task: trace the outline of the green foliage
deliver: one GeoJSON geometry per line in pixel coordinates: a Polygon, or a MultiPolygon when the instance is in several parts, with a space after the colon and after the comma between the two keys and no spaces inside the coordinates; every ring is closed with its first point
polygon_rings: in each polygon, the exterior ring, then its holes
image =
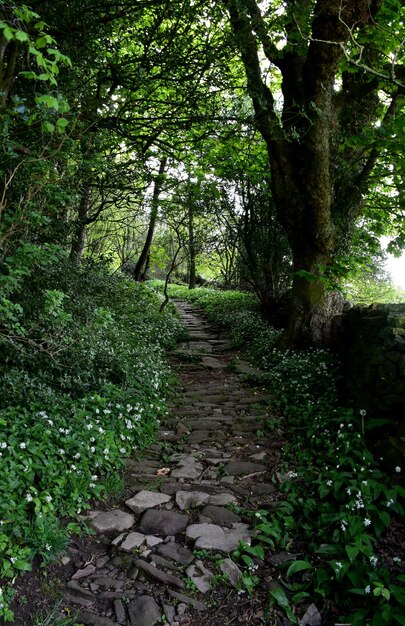
{"type": "Polygon", "coordinates": [[[19,74],[25,78],[48,82],[52,85],[56,86],[57,82],[55,77],[59,74],[59,63],[62,62],[71,65],[69,58],[54,47],[57,43],[53,37],[46,33],[47,25],[40,17],[38,13],[35,12],[26,5],[18,6],[12,4],[6,8],[10,11],[10,16],[7,15],[5,20],[0,21],[0,30],[4,39],[8,42],[14,41],[25,46],[30,56],[37,66],[37,70],[21,71],[19,74]]]}
{"type": "Polygon", "coordinates": [[[356,280],[351,281],[347,288],[349,299],[358,305],[369,305],[375,303],[399,303],[405,301],[405,293],[403,289],[395,288],[388,276],[382,277],[383,278],[364,275],[356,280]]]}
{"type": "MultiPolygon", "coordinates": [[[[118,484],[112,477],[123,464],[123,459],[150,443],[165,409],[164,397],[169,390],[171,379],[163,358],[163,349],[173,345],[183,329],[171,311],[159,314],[160,299],[149,289],[91,264],[79,266],[60,261],[52,269],[38,265],[26,271],[10,291],[0,334],[1,355],[0,414],[1,431],[0,440],[0,578],[12,578],[19,572],[29,569],[33,556],[39,555],[45,564],[63,550],[69,533],[78,531],[78,526],[70,525],[62,529],[57,521],[60,516],[75,516],[87,507],[90,498],[100,498],[118,484]]],[[[6,619],[8,611],[4,602],[2,617],[6,619]]]]}
{"type": "MultiPolygon", "coordinates": [[[[224,325],[228,325],[231,314],[240,311],[253,310],[257,311],[259,307],[256,297],[251,293],[236,291],[222,291],[210,288],[197,288],[191,291],[186,287],[175,285],[169,285],[169,296],[175,298],[183,298],[204,308],[204,311],[208,318],[216,323],[224,325]]],[[[158,290],[163,287],[162,281],[150,281],[149,284],[158,290]]]]}

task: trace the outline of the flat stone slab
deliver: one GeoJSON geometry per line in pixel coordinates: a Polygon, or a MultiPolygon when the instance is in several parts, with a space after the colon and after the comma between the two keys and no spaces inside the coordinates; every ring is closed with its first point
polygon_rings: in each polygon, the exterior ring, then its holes
{"type": "Polygon", "coordinates": [[[211,495],[209,499],[209,504],[216,506],[224,506],[230,504],[237,504],[237,500],[235,496],[233,494],[229,493],[221,493],[219,494],[211,495]]]}
{"type": "Polygon", "coordinates": [[[103,616],[99,616],[93,613],[81,611],[77,617],[77,621],[86,625],[91,626],[119,626],[118,623],[108,618],[103,616]]]}
{"type": "Polygon", "coordinates": [[[201,417],[198,421],[190,420],[190,424],[191,428],[195,431],[209,431],[216,430],[221,428],[221,422],[202,418],[201,417]]]}
{"type": "Polygon", "coordinates": [[[162,493],[145,490],[142,490],[130,499],[126,500],[125,504],[133,511],[138,514],[139,514],[146,510],[160,505],[169,502],[171,498],[167,495],[162,493]]]}
{"type": "Polygon", "coordinates": [[[176,562],[186,566],[192,563],[194,559],[194,555],[189,549],[184,546],[182,546],[175,542],[172,541],[161,545],[156,549],[160,554],[176,562]]]}
{"type": "Polygon", "coordinates": [[[242,572],[233,560],[227,557],[220,565],[220,568],[222,572],[228,579],[230,583],[234,588],[238,588],[239,583],[243,575],[242,572]]]}
{"type": "Polygon", "coordinates": [[[229,526],[233,524],[241,521],[241,518],[236,514],[221,506],[208,505],[202,510],[201,515],[208,519],[213,523],[220,526],[229,526]]]}
{"type": "Polygon", "coordinates": [[[265,460],[267,455],[266,452],[258,452],[260,453],[251,454],[249,458],[250,458],[254,461],[263,461],[265,460]]]}
{"type": "Polygon", "coordinates": [[[156,537],[152,535],[147,535],[146,538],[145,542],[147,547],[150,548],[151,548],[162,543],[163,541],[163,539],[159,537],[156,537]]]}
{"type": "Polygon", "coordinates": [[[186,465],[172,471],[170,477],[179,479],[180,478],[191,479],[193,480],[198,478],[201,474],[204,469],[200,466],[190,465],[186,465]]]}
{"type": "Polygon", "coordinates": [[[90,524],[96,531],[103,532],[108,532],[113,531],[122,532],[131,528],[135,522],[134,516],[118,509],[114,509],[112,510],[98,513],[91,521],[90,524]]]}
{"type": "Polygon", "coordinates": [[[311,604],[304,615],[300,621],[300,626],[322,626],[322,618],[315,604],[311,604]]]}
{"type": "Polygon", "coordinates": [[[216,357],[208,356],[204,356],[202,360],[202,364],[209,369],[223,369],[226,367],[226,363],[215,358],[216,357]]]}
{"type": "Polygon", "coordinates": [[[192,330],[189,334],[188,343],[194,342],[198,342],[208,340],[212,338],[212,335],[209,333],[193,331],[192,330]]]}
{"type": "Polygon", "coordinates": [[[169,589],[168,592],[169,596],[186,604],[193,606],[197,610],[202,612],[208,609],[207,605],[199,601],[194,598],[190,597],[178,592],[169,589]]]}
{"type": "Polygon", "coordinates": [[[227,474],[237,476],[245,475],[254,473],[267,471],[266,466],[261,464],[256,463],[235,461],[231,461],[224,466],[224,470],[227,474]]]}
{"type": "Polygon", "coordinates": [[[173,511],[148,509],[142,516],[140,524],[140,529],[144,534],[155,535],[162,537],[173,536],[185,530],[187,526],[189,519],[188,515],[178,513],[173,511]]]}
{"type": "Polygon", "coordinates": [[[202,506],[208,503],[210,499],[210,495],[206,493],[197,491],[178,491],[176,494],[176,502],[178,506],[181,510],[185,510],[202,506]]]}
{"type": "Polygon", "coordinates": [[[177,468],[171,472],[171,477],[179,479],[179,478],[194,479],[198,478],[201,474],[203,470],[203,466],[201,464],[193,455],[187,454],[181,454],[177,455],[173,455],[173,460],[178,460],[178,468],[177,468]]]}
{"type": "Polygon", "coordinates": [[[134,549],[141,547],[144,543],[146,538],[145,535],[137,532],[130,532],[127,536],[123,542],[120,546],[119,549],[125,552],[130,552],[134,549]]]}
{"type": "Polygon", "coordinates": [[[128,610],[131,624],[131,626],[155,626],[161,618],[161,610],[159,606],[151,596],[143,595],[131,601],[128,606],[128,610]]]}
{"type": "Polygon", "coordinates": [[[235,523],[231,528],[226,529],[214,524],[203,523],[201,524],[194,524],[187,527],[186,534],[187,539],[195,540],[194,548],[217,550],[224,552],[229,553],[236,549],[241,540],[250,543],[251,534],[248,525],[239,523],[235,523]]]}
{"type": "Polygon", "coordinates": [[[199,444],[209,439],[209,435],[207,432],[203,431],[193,431],[188,439],[189,443],[195,444],[199,444]]]}
{"type": "Polygon", "coordinates": [[[211,590],[211,581],[214,575],[210,570],[206,568],[201,560],[197,560],[195,563],[186,568],[186,572],[187,576],[193,581],[199,591],[204,594],[211,590]]]}
{"type": "Polygon", "coordinates": [[[139,570],[143,571],[147,576],[153,579],[166,585],[172,585],[182,590],[185,586],[183,581],[177,577],[166,573],[159,569],[153,565],[141,559],[136,559],[134,562],[134,566],[139,570]]]}
{"type": "Polygon", "coordinates": [[[253,495],[256,496],[260,496],[267,495],[273,493],[277,491],[277,489],[274,484],[270,483],[259,483],[257,484],[252,486],[251,489],[253,495]]]}
{"type": "Polygon", "coordinates": [[[94,573],[96,571],[96,567],[95,566],[90,564],[86,566],[86,567],[82,569],[78,569],[72,577],[72,580],[79,580],[87,577],[94,573]]]}

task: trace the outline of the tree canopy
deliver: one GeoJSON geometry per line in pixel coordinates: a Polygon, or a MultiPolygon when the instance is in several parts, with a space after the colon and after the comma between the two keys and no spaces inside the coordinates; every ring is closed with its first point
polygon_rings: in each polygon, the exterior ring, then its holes
{"type": "Polygon", "coordinates": [[[275,311],[290,289],[288,325],[283,337],[285,346],[328,342],[330,316],[338,311],[337,299],[330,296],[348,275],[373,262],[380,252],[379,237],[389,235],[391,252],[403,249],[404,113],[404,8],[399,0],[272,0],[114,1],[74,0],[66,4],[33,1],[29,6],[0,2],[0,108],[3,145],[0,163],[3,186],[0,204],[0,248],[4,288],[10,296],[36,263],[67,254],[77,263],[83,256],[108,259],[112,268],[123,267],[137,278],[165,274],[179,244],[182,249],[178,270],[194,286],[200,269],[228,286],[237,284],[255,290],[268,313],[275,311]]]}

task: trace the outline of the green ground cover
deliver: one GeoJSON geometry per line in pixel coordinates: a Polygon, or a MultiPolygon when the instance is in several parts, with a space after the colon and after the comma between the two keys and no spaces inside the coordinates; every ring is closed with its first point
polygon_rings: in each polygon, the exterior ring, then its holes
{"type": "MultiPolygon", "coordinates": [[[[339,402],[337,388],[339,369],[334,356],[326,351],[280,352],[274,346],[279,333],[263,321],[253,297],[249,294],[217,291],[203,288],[190,291],[184,287],[170,286],[170,296],[186,299],[203,308],[211,321],[230,327],[230,336],[235,346],[244,347],[252,362],[265,370],[263,374],[251,382],[270,389],[274,398],[270,407],[274,416],[268,423],[269,434],[275,428],[282,428],[286,437],[283,472],[285,481],[280,487],[285,497],[275,512],[257,511],[253,514],[258,532],[257,545],[240,550],[238,556],[247,566],[256,558],[265,558],[265,549],[285,549],[295,554],[297,559],[280,566],[280,583],[269,593],[269,611],[273,605],[284,609],[292,623],[297,623],[295,612],[301,602],[314,601],[329,623],[382,626],[393,624],[405,624],[404,564],[401,560],[400,543],[393,538],[403,522],[405,489],[399,484],[404,469],[396,465],[389,474],[383,470],[367,445],[366,435],[369,425],[365,410],[357,414],[339,402]]],[[[248,589],[253,581],[248,568],[245,577],[248,589]]]]}
{"type": "Polygon", "coordinates": [[[89,504],[90,499],[101,499],[115,483],[124,458],[135,454],[152,440],[161,416],[165,411],[165,396],[171,383],[171,376],[164,359],[164,350],[174,345],[184,331],[171,306],[159,313],[160,298],[147,287],[87,263],[78,268],[65,261],[43,271],[38,267],[12,291],[12,298],[1,300],[0,317],[0,577],[4,584],[0,593],[0,621],[12,618],[7,606],[12,592],[8,584],[19,572],[30,569],[34,556],[38,555],[45,564],[66,547],[69,533],[80,530],[75,521],[65,526],[59,522],[63,515],[75,519],[89,504]]]}

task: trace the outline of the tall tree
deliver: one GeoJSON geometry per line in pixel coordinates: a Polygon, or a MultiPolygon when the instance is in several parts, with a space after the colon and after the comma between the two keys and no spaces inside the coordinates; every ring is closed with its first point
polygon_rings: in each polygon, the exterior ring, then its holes
{"type": "Polygon", "coordinates": [[[221,0],[229,15],[230,23],[246,74],[248,91],[255,109],[255,123],[266,143],[270,161],[272,193],[279,220],[287,234],[293,257],[294,270],[292,307],[289,327],[284,335],[285,346],[324,342],[328,333],[331,313],[326,284],[335,256],[349,238],[355,222],[363,208],[363,199],[370,184],[370,176],[379,158],[386,155],[388,142],[381,143],[381,127],[386,129],[390,140],[390,126],[400,107],[404,93],[401,43],[404,8],[398,0],[295,0],[259,2],[252,0],[221,0]]]}

